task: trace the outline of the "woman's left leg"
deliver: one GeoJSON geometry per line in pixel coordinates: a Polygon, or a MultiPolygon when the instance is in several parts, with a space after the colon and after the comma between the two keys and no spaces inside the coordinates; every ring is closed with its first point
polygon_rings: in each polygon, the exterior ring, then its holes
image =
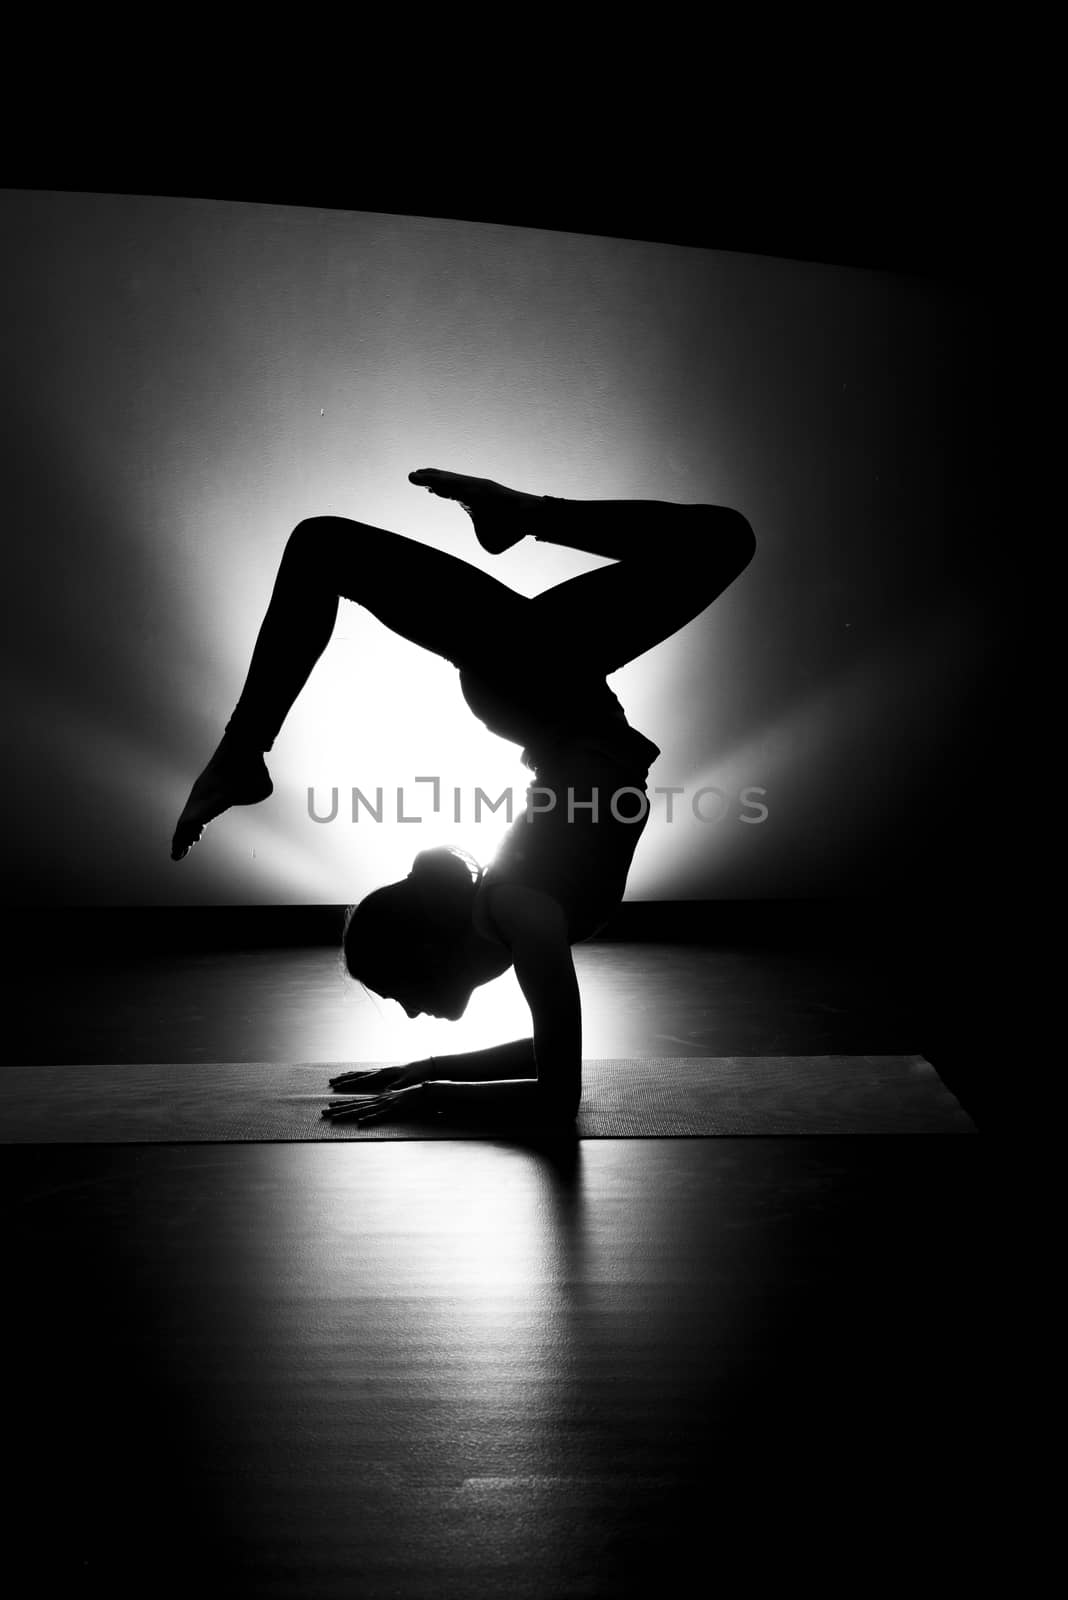
{"type": "Polygon", "coordinates": [[[172,859],[180,859],[199,838],[205,825],[231,806],[257,803],[273,790],[262,755],[272,747],[288,713],[332,635],[341,596],[358,602],[394,631],[459,666],[490,672],[506,648],[523,648],[531,617],[531,602],[476,567],[419,542],[381,529],[334,516],[303,521],[291,534],[282,557],[270,601],[257,638],[244,686],[217,750],[197,780],[177,825],[172,845],[172,859]]]}
{"type": "Polygon", "coordinates": [[[226,730],[258,751],[270,751],[287,715],[332,635],[341,597],[363,606],[394,632],[456,665],[488,666],[506,642],[519,643],[530,624],[530,601],[478,568],[423,543],[389,531],[339,517],[317,517],[299,524],[288,540],[252,656],[245,684],[226,730]]]}

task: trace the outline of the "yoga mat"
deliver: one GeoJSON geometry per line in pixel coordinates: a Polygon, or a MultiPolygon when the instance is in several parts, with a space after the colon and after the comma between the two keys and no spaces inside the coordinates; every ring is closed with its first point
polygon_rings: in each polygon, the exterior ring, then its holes
{"type": "MultiPolygon", "coordinates": [[[[585,1139],[793,1135],[976,1133],[975,1125],[923,1056],[822,1056],[676,1057],[585,1060],[578,1132],[585,1139]]],[[[0,1069],[0,1143],[154,1143],[264,1141],[412,1140],[502,1137],[501,1131],[438,1120],[377,1122],[366,1127],[330,1123],[319,1114],[330,1097],[329,1079],[346,1070],[385,1063],[279,1063],[84,1065],[15,1065],[0,1069]]]]}

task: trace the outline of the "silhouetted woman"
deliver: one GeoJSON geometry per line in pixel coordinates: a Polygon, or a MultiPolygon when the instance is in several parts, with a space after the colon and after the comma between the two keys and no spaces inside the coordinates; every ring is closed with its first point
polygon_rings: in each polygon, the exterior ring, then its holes
{"type": "Polygon", "coordinates": [[[510,1123],[572,1123],[581,1096],[581,1008],[570,946],[598,932],[622,899],[631,859],[648,815],[646,777],[660,749],[629,725],[605,678],[673,633],[704,610],[746,568],[755,548],[747,519],[733,509],[641,501],[573,501],[527,494],[481,479],[428,469],[410,473],[410,481],[463,506],[484,549],[500,554],[526,536],[613,559],[615,564],[573,578],[528,599],[459,559],[397,534],[334,516],[306,519],[289,537],[240,698],[217,750],[193,787],[174,834],[171,857],[181,859],[223,810],[267,799],[273,788],[263,758],[333,631],[340,596],[356,601],[396,632],[454,664],[469,709],[494,733],[523,747],[522,761],[534,775],[526,810],[514,820],[492,864],[483,870],[449,847],[420,851],[406,880],[375,891],[349,913],[342,942],[347,971],[381,995],[398,1000],[409,1014],[460,1018],[474,989],[513,967],[533,1017],[533,1037],[489,1049],[335,1078],[330,1087],[351,1097],[332,1102],[323,1115],[364,1120],[390,1113],[429,1112],[510,1123]]]}

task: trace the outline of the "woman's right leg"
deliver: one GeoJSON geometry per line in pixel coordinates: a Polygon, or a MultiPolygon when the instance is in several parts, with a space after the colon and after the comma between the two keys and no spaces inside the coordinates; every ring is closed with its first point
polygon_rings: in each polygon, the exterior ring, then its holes
{"type": "Polygon", "coordinates": [[[578,501],[523,493],[492,482],[436,469],[419,469],[410,480],[460,504],[470,514],[478,541],[491,552],[505,551],[525,536],[609,558],[615,565],[575,577],[541,593],[531,603],[544,650],[564,640],[575,659],[606,676],[672,634],[703,611],[745,569],[756,547],[752,529],[742,514],[727,507],[630,500],[578,501]]]}
{"type": "Polygon", "coordinates": [[[543,496],[528,529],[536,539],[609,558],[616,564],[574,577],[539,594],[532,603],[540,630],[581,641],[582,654],[607,676],[679,630],[708,607],[747,566],[755,550],[755,538],[747,519],[732,508],[651,501],[575,501],[543,496]]]}
{"type": "Polygon", "coordinates": [[[301,522],[289,537],[243,687],[221,743],[194,786],[173,838],[172,857],[179,860],[199,838],[205,824],[233,804],[252,804],[269,796],[272,787],[262,757],[271,749],[289,711],[332,635],[340,597],[356,601],[398,634],[456,664],[480,670],[490,668],[503,649],[520,647],[531,619],[531,602],[475,567],[424,544],[378,528],[336,517],[320,517],[301,522]]]}

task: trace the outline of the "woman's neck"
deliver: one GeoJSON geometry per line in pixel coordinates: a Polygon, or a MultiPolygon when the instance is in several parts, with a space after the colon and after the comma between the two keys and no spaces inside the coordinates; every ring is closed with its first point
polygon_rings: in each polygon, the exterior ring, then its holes
{"type": "Polygon", "coordinates": [[[486,984],[512,967],[512,955],[507,946],[480,933],[472,923],[465,940],[461,957],[464,970],[475,984],[486,984]]]}

